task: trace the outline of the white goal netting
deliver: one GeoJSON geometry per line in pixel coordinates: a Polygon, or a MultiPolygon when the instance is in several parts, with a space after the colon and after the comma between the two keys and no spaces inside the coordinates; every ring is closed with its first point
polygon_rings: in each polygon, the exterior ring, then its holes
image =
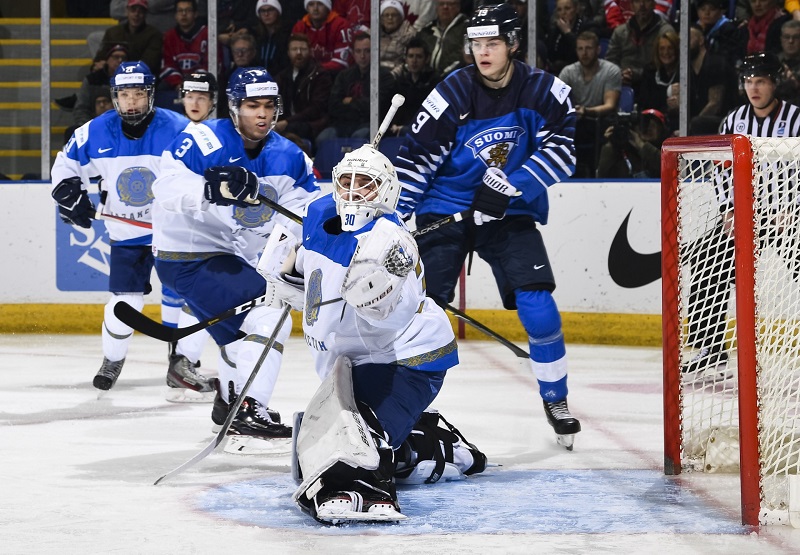
{"type": "Polygon", "coordinates": [[[783,520],[789,505],[789,476],[797,475],[800,464],[800,139],[750,138],[753,151],[753,221],[735,218],[732,181],[734,157],[730,151],[703,151],[702,147],[678,156],[677,210],[678,214],[678,292],[680,364],[681,382],[680,393],[682,468],[708,472],[739,471],[739,431],[741,418],[757,418],[761,508],[762,521],[783,520]],[[757,415],[740,415],[739,403],[740,371],[747,372],[738,357],[741,338],[737,326],[752,325],[755,329],[757,415]],[[735,256],[752,256],[754,269],[754,304],[743,307],[756,317],[737,322],[737,299],[749,298],[741,290],[743,279],[736,285],[735,256]],[[753,230],[752,249],[746,247],[737,227],[750,224],[753,230]]]}

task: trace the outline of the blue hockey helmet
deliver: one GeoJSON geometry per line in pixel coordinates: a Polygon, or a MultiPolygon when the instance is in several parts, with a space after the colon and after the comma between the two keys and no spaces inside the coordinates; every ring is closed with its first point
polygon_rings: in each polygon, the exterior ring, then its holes
{"type": "Polygon", "coordinates": [[[273,100],[275,109],[270,129],[274,127],[282,111],[282,103],[277,84],[266,69],[260,67],[238,68],[230,77],[226,90],[231,117],[236,128],[239,133],[239,109],[244,99],[267,98],[273,100]]]}
{"type": "Polygon", "coordinates": [[[155,77],[145,63],[140,61],[122,62],[112,77],[110,83],[112,102],[119,116],[126,122],[132,125],[136,125],[142,122],[153,110],[155,91],[154,93],[155,77]],[[147,96],[147,109],[120,109],[118,95],[121,89],[136,88],[143,89],[147,96]]]}

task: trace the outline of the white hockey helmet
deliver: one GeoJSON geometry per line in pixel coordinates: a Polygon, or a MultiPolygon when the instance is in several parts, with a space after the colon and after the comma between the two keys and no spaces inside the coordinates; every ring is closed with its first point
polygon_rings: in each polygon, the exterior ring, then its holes
{"type": "Polygon", "coordinates": [[[366,144],[346,154],[343,158],[333,169],[332,173],[336,206],[344,231],[353,231],[358,230],[380,215],[394,213],[398,203],[401,187],[394,167],[387,157],[370,145],[366,144]]]}

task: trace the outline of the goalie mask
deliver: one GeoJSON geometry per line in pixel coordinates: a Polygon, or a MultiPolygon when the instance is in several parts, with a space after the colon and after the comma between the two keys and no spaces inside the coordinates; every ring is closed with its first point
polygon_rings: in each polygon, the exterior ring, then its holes
{"type": "Polygon", "coordinates": [[[380,215],[394,213],[399,200],[400,186],[394,167],[388,158],[370,145],[365,145],[347,154],[333,169],[334,196],[343,231],[356,231],[380,215]]]}
{"type": "Polygon", "coordinates": [[[110,81],[110,88],[112,100],[115,109],[123,121],[134,126],[146,119],[149,114],[153,112],[155,77],[146,64],[140,61],[124,62],[120,64],[110,81]]]}

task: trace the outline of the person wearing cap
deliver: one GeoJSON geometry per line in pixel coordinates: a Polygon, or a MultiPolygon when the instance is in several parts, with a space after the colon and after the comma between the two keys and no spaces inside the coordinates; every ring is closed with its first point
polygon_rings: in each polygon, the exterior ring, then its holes
{"type": "Polygon", "coordinates": [[[77,98],[73,113],[74,127],[69,129],[70,133],[88,121],[96,116],[93,101],[93,95],[99,91],[108,89],[112,77],[121,63],[128,60],[128,51],[126,45],[116,44],[109,47],[105,53],[102,67],[88,74],[82,81],[81,86],[77,94],[77,98]]]}
{"type": "MultiPolygon", "coordinates": [[[[115,26],[106,29],[101,42],[101,48],[98,52],[98,56],[102,56],[107,50],[110,45],[125,44],[128,49],[128,61],[142,61],[150,68],[157,69],[161,66],[163,40],[161,31],[147,23],[148,0],[127,0],[126,9],[126,20],[115,26]]],[[[101,60],[97,56],[95,62],[101,60]]]]}
{"type": "Polygon", "coordinates": [[[196,0],[178,0],[175,4],[175,19],[176,25],[165,33],[163,43],[163,50],[159,88],[177,90],[185,76],[198,70],[208,70],[208,27],[198,21],[198,6],[196,0]]]}
{"type": "Polygon", "coordinates": [[[257,43],[257,64],[264,67],[273,75],[276,75],[285,68],[289,66],[289,58],[287,48],[288,41],[291,30],[292,24],[282,17],[283,9],[280,0],[258,0],[255,7],[258,21],[250,30],[257,43]]]}
{"type": "Polygon", "coordinates": [[[666,117],[660,110],[646,109],[640,114],[638,124],[631,120],[618,120],[616,124],[608,127],[604,134],[606,142],[600,150],[596,178],[661,178],[661,146],[668,134],[666,117]]]}
{"type": "MultiPolygon", "coordinates": [[[[715,179],[720,216],[715,225],[697,244],[697,254],[691,259],[690,292],[687,301],[688,343],[697,350],[696,355],[681,368],[683,372],[713,377],[719,374],[725,376],[729,357],[726,346],[727,310],[731,286],[735,279],[733,225],[733,195],[729,179],[715,179]]],[[[790,104],[776,96],[776,89],[782,78],[783,67],[777,56],[770,52],[758,52],[745,57],[739,69],[739,75],[748,101],[727,114],[719,128],[719,134],[742,134],[757,137],[800,137],[800,107],[790,104]]],[[[780,218],[779,206],[797,202],[781,198],[780,190],[768,186],[765,192],[771,196],[769,200],[760,200],[757,204],[769,206],[770,214],[755,214],[756,218],[780,218]]],[[[795,282],[800,281],[800,261],[792,250],[777,248],[778,252],[793,275],[795,282]]],[[[796,161],[791,161],[792,168],[781,168],[773,163],[765,169],[767,181],[771,172],[795,173],[796,161]]],[[[776,236],[759,237],[761,248],[770,243],[776,248],[776,236]]]]}
{"type": "Polygon", "coordinates": [[[548,188],[570,177],[575,172],[575,111],[570,96],[570,87],[555,76],[529,66],[513,57],[519,45],[520,24],[515,9],[506,3],[476,9],[468,23],[462,47],[474,57],[474,63],[445,77],[422,103],[394,162],[403,188],[397,210],[404,219],[414,216],[418,229],[453,214],[463,214],[463,219],[416,237],[427,278],[427,295],[441,304],[452,302],[460,272],[470,252],[475,252],[491,266],[505,310],[517,310],[517,314],[529,338],[530,367],[535,377],[548,423],[553,427],[559,444],[570,450],[581,425],[567,407],[567,356],[560,315],[552,294],[556,282],[539,226],[547,223],[549,212],[548,188]]]}
{"type": "Polygon", "coordinates": [[[380,5],[380,65],[392,71],[403,65],[406,45],[417,33],[405,18],[403,4],[398,0],[383,0],[380,5]]]}
{"type": "Polygon", "coordinates": [[[331,0],[305,0],[306,15],[293,26],[291,34],[305,34],[309,38],[312,48],[312,56],[320,65],[322,69],[336,74],[352,64],[350,23],[332,9],[331,0]]]}
{"type": "Polygon", "coordinates": [[[427,25],[418,33],[417,37],[423,40],[431,53],[431,66],[443,75],[447,74],[457,68],[462,61],[464,47],[463,43],[467,25],[468,19],[461,11],[461,0],[436,0],[436,18],[427,25]]]}
{"type": "Polygon", "coordinates": [[[748,39],[747,26],[739,27],[725,15],[729,5],[728,0],[695,0],[698,18],[697,22],[703,30],[707,50],[711,53],[720,55],[729,60],[732,65],[736,65],[745,56],[748,39]]]}

